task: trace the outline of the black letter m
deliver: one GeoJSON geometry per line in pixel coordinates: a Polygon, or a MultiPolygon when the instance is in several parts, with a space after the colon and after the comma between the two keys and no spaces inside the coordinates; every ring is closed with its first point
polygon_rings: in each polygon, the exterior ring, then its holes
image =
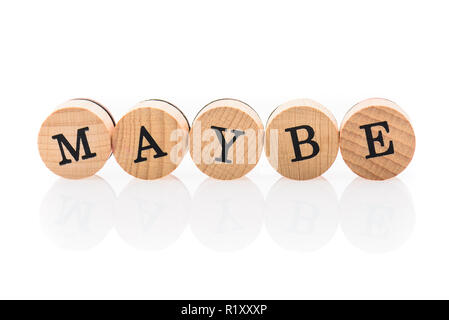
{"type": "Polygon", "coordinates": [[[72,160],[67,159],[64,151],[64,147],[67,149],[74,159],[78,162],[79,160],[81,148],[81,143],[84,149],[86,155],[82,156],[82,160],[84,160],[96,157],[96,153],[92,153],[89,146],[86,134],[86,131],[90,131],[88,127],[83,128],[77,130],[77,137],[76,148],[75,150],[62,133],[51,137],[52,139],[57,140],[61,154],[63,160],[58,164],[61,166],[72,163],[72,160]]]}

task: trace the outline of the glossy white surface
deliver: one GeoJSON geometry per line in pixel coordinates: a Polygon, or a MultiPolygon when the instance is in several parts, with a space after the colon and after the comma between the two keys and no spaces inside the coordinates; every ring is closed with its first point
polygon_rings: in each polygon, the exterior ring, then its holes
{"type": "Polygon", "coordinates": [[[303,298],[449,298],[449,223],[447,187],[448,147],[447,139],[449,55],[447,1],[248,1],[128,1],[120,4],[109,1],[45,1],[11,1],[0,4],[1,49],[0,53],[1,123],[0,298],[246,298],[250,299],[303,298]],[[223,182],[209,179],[196,168],[188,155],[171,178],[152,182],[135,181],[123,171],[112,158],[96,178],[77,182],[60,180],[45,168],[39,157],[36,144],[39,125],[59,103],[75,97],[91,97],[109,108],[117,120],[139,101],[151,98],[164,98],[182,109],[190,121],[205,104],[222,96],[241,99],[256,109],[264,122],[277,105],[294,98],[313,98],[331,110],[340,121],[352,105],[368,97],[386,97],[396,102],[410,115],[417,137],[417,151],[410,167],[396,179],[385,182],[373,182],[357,179],[340,158],[322,178],[305,183],[282,179],[269,165],[265,157],[247,177],[239,181],[223,182]]]}

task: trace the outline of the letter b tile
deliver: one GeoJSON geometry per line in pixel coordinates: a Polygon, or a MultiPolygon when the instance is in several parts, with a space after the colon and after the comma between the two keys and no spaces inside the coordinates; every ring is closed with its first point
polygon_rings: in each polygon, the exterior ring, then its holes
{"type": "Polygon", "coordinates": [[[348,111],[342,123],[340,132],[341,142],[341,151],[343,159],[352,171],[361,177],[372,180],[383,180],[391,178],[397,175],[407,167],[413,156],[415,148],[415,138],[414,131],[406,114],[393,102],[385,99],[377,98],[373,98],[360,102],[348,111]]]}
{"type": "Polygon", "coordinates": [[[288,178],[298,180],[308,180],[319,176],[329,169],[335,160],[338,153],[339,145],[339,135],[337,122],[331,112],[317,102],[306,99],[298,99],[286,103],[276,108],[270,116],[268,120],[266,132],[266,154],[271,165],[282,175],[288,178]]]}
{"type": "Polygon", "coordinates": [[[41,158],[47,167],[56,174],[62,177],[70,179],[79,179],[91,176],[98,172],[104,165],[111,155],[111,137],[115,124],[113,117],[103,106],[98,103],[88,99],[75,99],[67,101],[63,104],[45,120],[40,129],[38,140],[38,146],[41,158]]]}
{"type": "Polygon", "coordinates": [[[245,175],[254,168],[259,160],[263,147],[263,140],[264,132],[263,125],[257,113],[249,106],[245,103],[234,99],[221,99],[212,102],[203,108],[196,117],[192,125],[192,130],[190,134],[190,151],[193,161],[202,172],[216,179],[227,180],[236,179],[245,175]]]}
{"type": "Polygon", "coordinates": [[[188,143],[189,123],[183,113],[175,106],[165,101],[159,100],[147,100],[139,103],[118,122],[112,138],[113,153],[119,165],[128,173],[137,178],[145,180],[152,180],[161,178],[169,174],[176,169],[187,151],[188,143]]]}

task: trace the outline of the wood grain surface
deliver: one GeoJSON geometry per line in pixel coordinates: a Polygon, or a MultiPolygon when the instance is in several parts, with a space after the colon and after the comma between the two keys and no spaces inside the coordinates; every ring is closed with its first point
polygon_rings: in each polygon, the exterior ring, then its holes
{"type": "Polygon", "coordinates": [[[378,98],[373,98],[362,101],[349,110],[342,123],[340,132],[342,157],[351,170],[358,175],[364,178],[374,180],[384,180],[394,177],[403,171],[408,165],[413,157],[415,149],[415,135],[411,124],[409,118],[399,106],[390,100],[378,98]]]}
{"type": "Polygon", "coordinates": [[[330,111],[320,104],[312,100],[306,99],[299,99],[287,102],[275,109],[269,118],[267,123],[265,145],[266,154],[270,163],[277,172],[288,178],[298,180],[308,180],[319,176],[329,169],[334,162],[338,153],[339,143],[339,137],[338,126],[335,118],[330,111]]]}
{"type": "Polygon", "coordinates": [[[128,173],[137,178],[147,180],[159,179],[169,174],[176,169],[187,151],[188,143],[189,123],[181,111],[176,107],[170,103],[160,100],[147,100],[138,104],[118,122],[113,134],[112,143],[114,156],[121,167],[128,173]]]}
{"type": "Polygon", "coordinates": [[[54,173],[62,177],[70,179],[79,179],[89,177],[98,172],[104,165],[111,155],[111,137],[114,126],[114,120],[108,111],[98,103],[88,99],[74,99],[66,102],[58,107],[43,123],[40,130],[38,138],[38,146],[41,157],[46,166],[54,173]],[[67,144],[73,148],[74,157],[70,151],[67,144]],[[65,157],[69,163],[62,163],[65,157]],[[92,155],[86,159],[82,158],[89,154],[92,155]],[[90,149],[90,153],[86,151],[86,146],[90,149]],[[79,144],[79,150],[77,150],[77,144],[79,144]],[[85,138],[85,142],[81,138],[85,138]]]}
{"type": "Polygon", "coordinates": [[[212,102],[202,109],[196,117],[192,125],[192,129],[190,135],[190,153],[194,162],[201,171],[211,177],[223,180],[230,180],[239,178],[245,175],[253,169],[259,161],[263,146],[264,129],[260,118],[255,111],[244,102],[234,99],[221,99],[212,102]]]}

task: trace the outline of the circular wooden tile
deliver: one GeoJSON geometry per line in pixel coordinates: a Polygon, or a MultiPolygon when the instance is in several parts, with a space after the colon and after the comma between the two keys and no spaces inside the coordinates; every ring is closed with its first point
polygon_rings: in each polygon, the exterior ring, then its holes
{"type": "Polygon", "coordinates": [[[159,100],[148,100],[139,103],[118,122],[113,134],[112,142],[114,155],[118,163],[126,172],[135,177],[146,180],[151,180],[163,177],[175,170],[184,157],[188,147],[188,143],[189,123],[181,111],[173,105],[165,101],[159,100]]]}
{"type": "Polygon", "coordinates": [[[41,158],[47,167],[56,174],[62,177],[72,179],[79,179],[92,176],[102,168],[111,155],[111,136],[115,123],[113,118],[106,108],[105,108],[98,103],[88,99],[72,99],[63,104],[45,120],[41,127],[38,138],[38,146],[41,158]]]}
{"type": "Polygon", "coordinates": [[[275,109],[269,118],[267,124],[265,144],[266,148],[266,154],[271,165],[282,175],[288,178],[298,180],[305,180],[314,178],[319,176],[329,169],[335,160],[338,153],[339,143],[339,135],[337,122],[331,112],[317,102],[306,99],[300,99],[288,102],[275,109]]]}
{"type": "Polygon", "coordinates": [[[353,172],[364,178],[374,180],[383,180],[391,178],[402,172],[409,164],[413,156],[415,148],[415,137],[413,129],[407,116],[398,105],[391,101],[379,98],[375,98],[362,101],[349,110],[342,123],[340,132],[341,140],[341,151],[343,159],[353,172]]]}
{"type": "Polygon", "coordinates": [[[204,107],[195,118],[190,135],[190,151],[193,161],[202,172],[216,179],[227,180],[236,179],[245,175],[253,169],[259,160],[263,147],[263,135],[264,137],[263,125],[257,113],[248,105],[241,101],[233,99],[221,99],[212,102],[204,107]]]}

